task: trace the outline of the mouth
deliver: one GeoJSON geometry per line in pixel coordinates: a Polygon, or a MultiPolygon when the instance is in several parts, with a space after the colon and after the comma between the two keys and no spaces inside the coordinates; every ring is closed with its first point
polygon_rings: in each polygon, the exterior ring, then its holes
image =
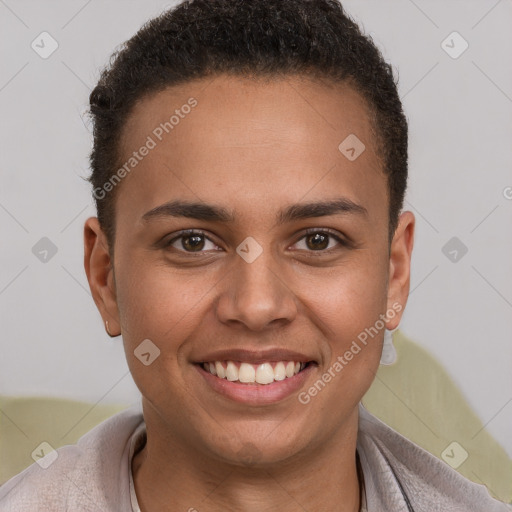
{"type": "Polygon", "coordinates": [[[212,375],[227,381],[251,385],[265,385],[290,379],[302,371],[313,362],[285,361],[271,361],[255,364],[239,361],[210,361],[201,363],[201,367],[212,375]]]}
{"type": "Polygon", "coordinates": [[[208,391],[237,402],[249,405],[264,405],[276,403],[300,391],[305,385],[308,378],[318,366],[317,362],[300,355],[290,353],[282,354],[278,357],[258,355],[238,352],[229,354],[233,358],[226,357],[228,354],[220,354],[195,363],[195,367],[207,385],[208,391]]]}

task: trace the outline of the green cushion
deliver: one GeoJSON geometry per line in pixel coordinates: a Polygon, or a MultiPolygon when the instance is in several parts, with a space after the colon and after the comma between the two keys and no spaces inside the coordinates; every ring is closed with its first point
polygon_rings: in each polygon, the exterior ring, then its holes
{"type": "Polygon", "coordinates": [[[74,444],[80,437],[102,421],[126,408],[126,405],[95,405],[88,403],[57,398],[41,397],[0,397],[0,485],[33,463],[32,454],[37,447],[43,442],[48,442],[54,449],[67,444],[74,444]]]}

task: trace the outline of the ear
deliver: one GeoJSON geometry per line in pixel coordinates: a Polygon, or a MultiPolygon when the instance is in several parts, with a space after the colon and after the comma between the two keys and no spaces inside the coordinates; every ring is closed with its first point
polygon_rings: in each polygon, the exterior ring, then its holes
{"type": "Polygon", "coordinates": [[[93,298],[100,313],[103,319],[103,323],[108,322],[108,329],[111,336],[119,335],[121,331],[117,304],[113,264],[111,260],[107,239],[96,217],[91,217],[85,222],[84,229],[84,264],[85,270],[93,298]]]}
{"type": "Polygon", "coordinates": [[[398,226],[394,234],[390,249],[389,272],[388,286],[387,305],[388,311],[392,310],[396,313],[392,318],[388,318],[386,322],[386,327],[389,331],[395,329],[399,324],[408,298],[410,285],[410,267],[414,238],[415,217],[411,212],[407,211],[402,213],[399,218],[398,226]]]}

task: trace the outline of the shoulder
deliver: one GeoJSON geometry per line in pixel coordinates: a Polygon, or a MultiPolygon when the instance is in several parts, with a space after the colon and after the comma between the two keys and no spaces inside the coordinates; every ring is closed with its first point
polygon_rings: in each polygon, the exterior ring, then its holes
{"type": "Polygon", "coordinates": [[[134,432],[143,422],[141,407],[137,405],[119,413],[100,424],[85,435],[74,445],[65,446],[51,452],[0,487],[0,512],[29,512],[63,510],[71,509],[76,512],[101,510],[108,511],[111,503],[119,503],[118,498],[119,493],[125,494],[126,490],[119,487],[129,483],[129,463],[123,468],[121,461],[127,452],[129,442],[134,432]]]}
{"type": "Polygon", "coordinates": [[[408,501],[415,512],[474,512],[512,512],[512,507],[493,499],[484,486],[470,481],[442,461],[386,425],[361,406],[360,412],[358,443],[358,451],[362,451],[371,473],[371,488],[379,494],[388,492],[398,494],[407,502],[408,501]]]}

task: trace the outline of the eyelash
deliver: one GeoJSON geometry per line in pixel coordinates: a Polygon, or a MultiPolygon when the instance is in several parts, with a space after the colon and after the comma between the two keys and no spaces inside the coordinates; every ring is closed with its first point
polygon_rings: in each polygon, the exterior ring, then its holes
{"type": "MultiPolygon", "coordinates": [[[[164,247],[174,249],[178,252],[189,254],[201,254],[207,251],[198,251],[196,252],[173,248],[171,247],[174,242],[180,239],[195,235],[203,236],[212,243],[218,245],[207,236],[204,231],[192,229],[184,230],[167,242],[166,242],[164,247]]],[[[328,228],[308,228],[296,242],[294,245],[308,236],[314,234],[324,234],[334,239],[343,247],[349,247],[351,243],[337,235],[334,231],[328,228]]],[[[305,251],[313,254],[318,253],[329,254],[337,249],[335,248],[328,249],[315,250],[309,250],[305,251]]]]}

